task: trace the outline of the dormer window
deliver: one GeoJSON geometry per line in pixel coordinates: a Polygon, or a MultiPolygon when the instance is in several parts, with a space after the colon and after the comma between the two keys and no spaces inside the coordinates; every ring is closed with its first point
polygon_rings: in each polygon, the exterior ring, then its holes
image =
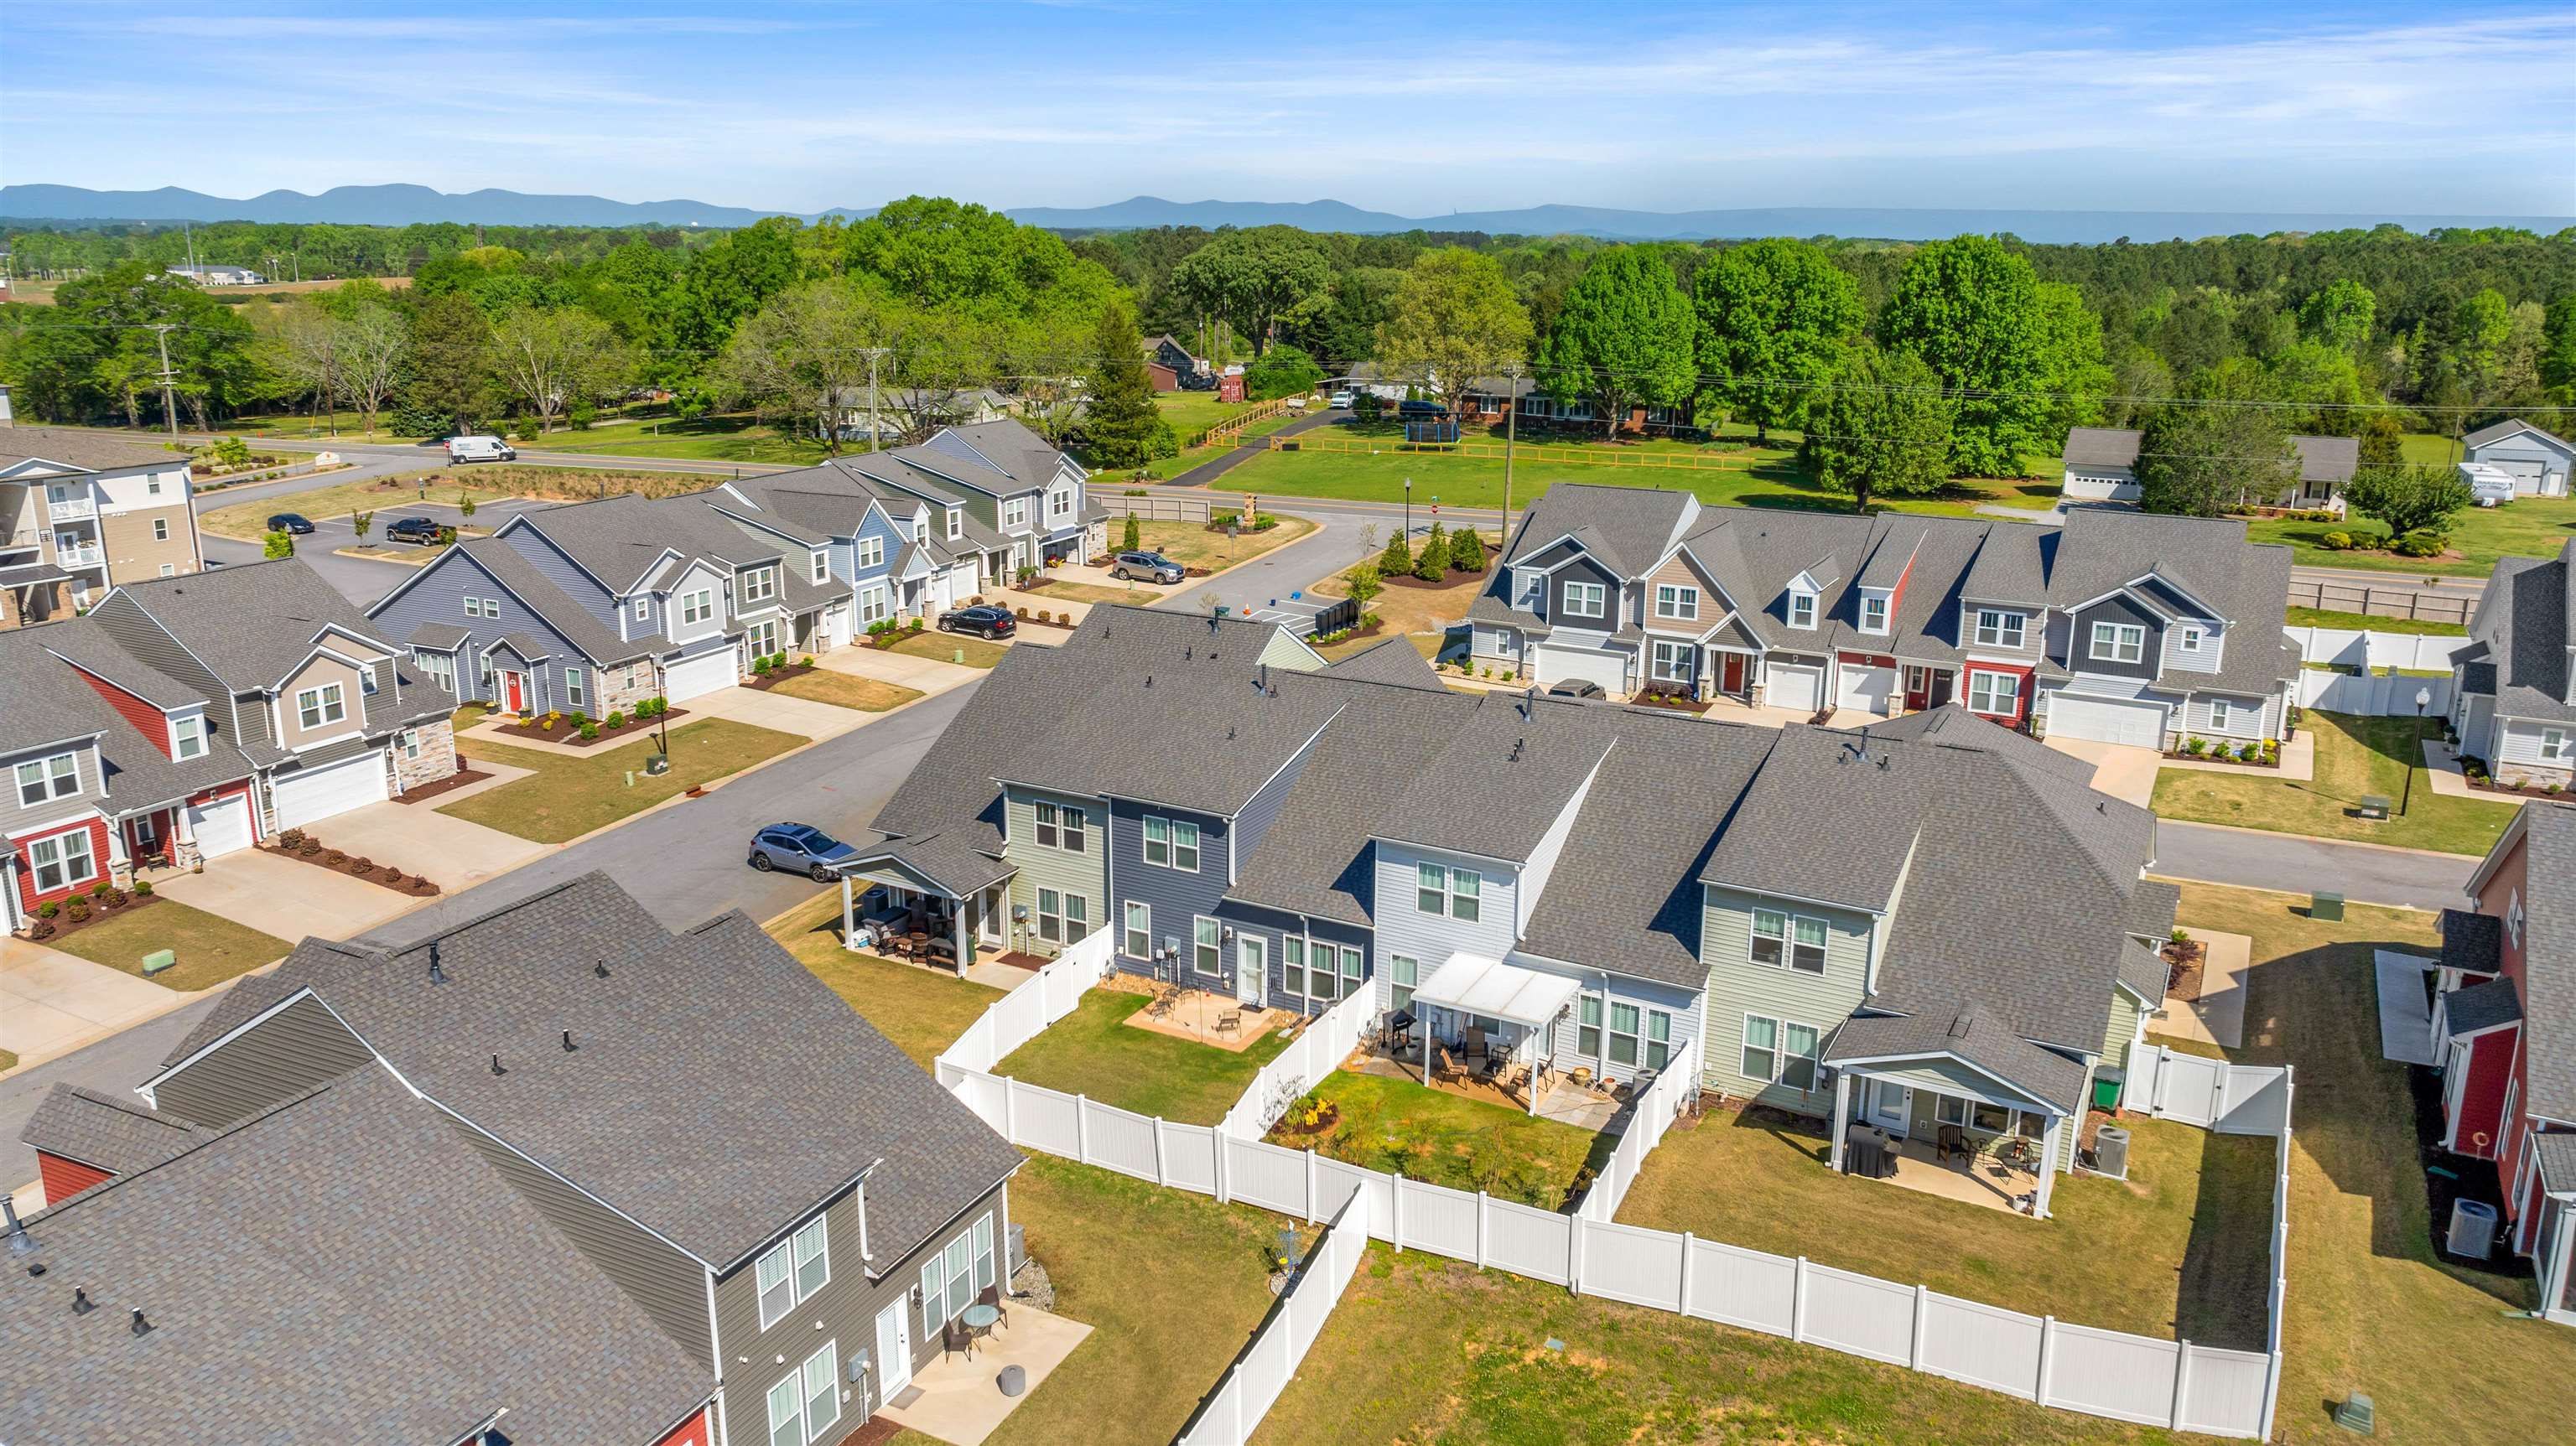
{"type": "Polygon", "coordinates": [[[927,541],[928,529],[926,518],[916,518],[913,531],[914,538],[916,543],[922,543],[927,541]]]}
{"type": "Polygon", "coordinates": [[[1700,590],[1695,586],[1658,584],[1655,595],[1655,615],[1659,618],[1683,621],[1696,621],[1699,614],[1700,590]]]}
{"type": "Polygon", "coordinates": [[[1995,609],[1981,609],[1976,613],[1975,640],[1978,645],[2020,649],[2026,644],[2026,618],[2024,614],[1995,609]]]}
{"type": "Polygon", "coordinates": [[[1815,626],[1818,608],[1818,595],[1812,591],[1794,590],[1788,594],[1788,623],[1792,628],[1811,629],[1815,626]]]}
{"type": "Polygon", "coordinates": [[[1864,593],[1861,601],[1860,627],[1863,632],[1874,634],[1885,634],[1888,630],[1889,596],[1877,593],[1864,593]]]}
{"type": "Polygon", "coordinates": [[[1515,598],[1513,606],[1521,611],[1536,611],[1544,594],[1547,579],[1544,573],[1532,570],[1520,570],[1515,573],[1515,598]]]}
{"type": "Polygon", "coordinates": [[[962,536],[962,510],[954,508],[946,510],[945,529],[945,536],[952,541],[962,536]]]}
{"type": "Polygon", "coordinates": [[[2179,632],[2178,647],[2181,652],[2195,654],[2201,651],[2205,635],[2203,629],[2197,626],[2185,626],[2179,632]]]}
{"type": "Polygon", "coordinates": [[[207,750],[206,720],[202,715],[192,714],[173,720],[171,727],[173,757],[183,761],[203,756],[207,750]]]}

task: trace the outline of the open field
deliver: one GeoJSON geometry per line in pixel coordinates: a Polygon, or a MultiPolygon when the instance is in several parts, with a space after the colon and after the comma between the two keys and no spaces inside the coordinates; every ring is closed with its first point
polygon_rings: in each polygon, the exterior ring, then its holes
{"type": "Polygon", "coordinates": [[[2468,507],[2451,519],[2450,536],[2458,558],[2408,559],[2382,551],[2331,551],[2319,541],[2329,532],[2345,531],[2362,540],[2386,541],[2386,526],[2364,516],[2331,522],[2305,522],[2271,518],[2248,521],[2249,539],[2293,546],[2300,564],[2387,572],[2415,576],[2439,575],[2484,576],[2501,556],[2554,556],[2569,539],[2576,538],[2576,498],[2525,498],[2494,508],[2468,507]]]}
{"type": "Polygon", "coordinates": [[[2302,725],[2316,735],[2316,775],[2311,783],[2283,779],[2273,770],[2249,768],[2240,772],[2170,769],[2159,771],[2152,800],[2159,817],[2482,856],[2516,812],[2513,802],[2443,797],[2434,793],[2418,747],[2418,720],[2400,717],[2360,717],[2309,710],[2302,725]],[[2358,818],[2358,804],[2366,794],[2407,801],[2405,812],[2377,822],[2358,818]],[[2415,774],[2410,798],[2406,774],[2415,774]]]}

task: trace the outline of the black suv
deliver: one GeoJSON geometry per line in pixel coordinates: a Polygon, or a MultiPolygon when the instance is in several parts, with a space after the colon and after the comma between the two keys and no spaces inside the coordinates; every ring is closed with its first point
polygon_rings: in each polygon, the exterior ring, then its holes
{"type": "Polygon", "coordinates": [[[443,534],[443,528],[432,520],[420,517],[403,517],[390,522],[384,529],[384,536],[388,541],[427,544],[436,544],[443,534]]]}
{"type": "Polygon", "coordinates": [[[300,514],[288,512],[269,515],[266,528],[273,532],[283,532],[293,535],[309,535],[314,533],[315,528],[312,522],[300,514]]]}
{"type": "Polygon", "coordinates": [[[992,605],[980,605],[944,612],[938,616],[937,627],[942,631],[972,633],[989,640],[997,640],[1011,635],[1015,630],[1015,619],[1008,609],[992,605]]]}

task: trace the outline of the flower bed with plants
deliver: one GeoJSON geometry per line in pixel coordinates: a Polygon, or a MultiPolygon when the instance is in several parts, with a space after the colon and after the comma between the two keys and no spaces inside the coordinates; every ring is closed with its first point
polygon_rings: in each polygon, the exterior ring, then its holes
{"type": "MultiPolygon", "coordinates": [[[[916,617],[908,621],[882,619],[867,626],[865,644],[883,650],[892,648],[906,639],[923,633],[927,626],[925,620],[916,617]]],[[[973,603],[981,603],[979,597],[973,603]]]]}
{"type": "Polygon", "coordinates": [[[1521,671],[1515,667],[1476,663],[1471,659],[1463,658],[1452,662],[1434,664],[1436,672],[1491,682],[1514,683],[1522,681],[1521,671]]]}
{"type": "Polygon", "coordinates": [[[2239,743],[2188,736],[2179,748],[2166,751],[2165,757],[2182,761],[2201,761],[2232,764],[2258,768],[2279,766],[2278,740],[2269,739],[2239,743]]]}
{"type": "Polygon", "coordinates": [[[282,857],[295,859],[414,897],[428,897],[441,893],[439,886],[424,876],[405,875],[400,869],[330,847],[304,829],[292,828],[280,832],[272,841],[259,845],[262,849],[282,857]]]}
{"type": "Polygon", "coordinates": [[[2459,760],[2463,776],[2472,790],[2490,794],[2549,800],[2563,799],[2568,793],[2567,785],[2557,782],[2536,785],[2503,783],[2495,778],[2485,760],[2463,755],[2459,760]]]}
{"type": "Polygon", "coordinates": [[[2160,956],[2168,965],[2167,996],[2188,1001],[2200,999],[2207,952],[2206,943],[2192,939],[2186,930],[2178,927],[2172,930],[2167,943],[2160,949],[2160,956]]]}
{"type": "Polygon", "coordinates": [[[665,698],[642,699],[631,713],[614,709],[604,718],[595,720],[579,709],[569,713],[553,711],[524,720],[500,725],[497,731],[505,735],[549,742],[568,747],[585,748],[621,741],[633,736],[633,730],[663,720],[689,716],[688,710],[671,707],[665,698]]]}
{"type": "Polygon", "coordinates": [[[785,652],[754,658],[752,665],[752,677],[744,682],[743,686],[766,691],[789,679],[815,671],[818,665],[809,653],[791,664],[785,652]]]}
{"type": "Polygon", "coordinates": [[[1353,626],[1313,636],[1309,641],[1316,646],[1329,646],[1357,639],[1365,639],[1379,635],[1384,631],[1383,620],[1377,612],[1364,612],[1353,626]]]}
{"type": "Polygon", "coordinates": [[[1067,630],[1074,628],[1076,624],[1070,609],[1059,612],[1043,609],[1032,610],[1024,605],[1015,606],[1013,610],[1018,621],[1025,623],[1032,623],[1067,630]]]}
{"type": "Polygon", "coordinates": [[[119,888],[102,878],[85,893],[39,903],[21,933],[30,940],[58,939],[93,923],[158,901],[148,880],[137,880],[130,891],[119,888]]]}
{"type": "Polygon", "coordinates": [[[1700,700],[1685,692],[1670,691],[1659,688],[1640,689],[1631,699],[1633,705],[1705,715],[1714,705],[1714,700],[1700,700]]]}

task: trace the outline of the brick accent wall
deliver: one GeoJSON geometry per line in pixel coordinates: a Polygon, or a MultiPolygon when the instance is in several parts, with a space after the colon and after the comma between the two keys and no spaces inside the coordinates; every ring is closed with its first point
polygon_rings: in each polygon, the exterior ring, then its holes
{"type": "Polygon", "coordinates": [[[420,754],[418,758],[407,757],[398,733],[391,748],[395,792],[400,793],[447,778],[459,770],[460,762],[454,746],[452,721],[443,718],[418,728],[417,732],[420,754]]]}

